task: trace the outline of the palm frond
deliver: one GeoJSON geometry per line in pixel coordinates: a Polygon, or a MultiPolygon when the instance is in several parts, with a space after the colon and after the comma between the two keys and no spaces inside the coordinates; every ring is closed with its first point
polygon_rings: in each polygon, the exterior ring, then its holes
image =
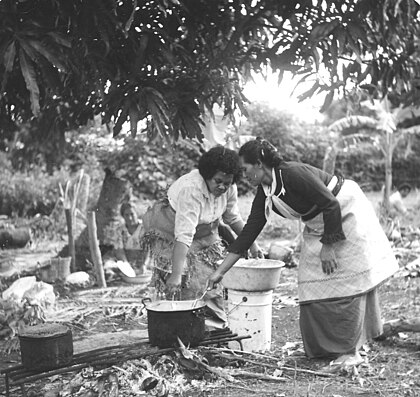
{"type": "Polygon", "coordinates": [[[361,127],[359,128],[366,127],[376,129],[378,124],[378,121],[372,117],[356,115],[357,116],[349,116],[338,120],[331,124],[328,128],[329,131],[334,132],[341,132],[346,129],[353,127],[361,127]]]}

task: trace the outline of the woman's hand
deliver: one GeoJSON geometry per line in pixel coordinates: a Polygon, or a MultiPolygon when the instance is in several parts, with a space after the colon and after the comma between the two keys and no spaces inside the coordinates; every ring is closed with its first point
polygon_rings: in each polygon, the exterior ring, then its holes
{"type": "Polygon", "coordinates": [[[338,265],[337,262],[333,246],[332,244],[323,244],[321,249],[320,256],[323,272],[327,274],[328,275],[332,273],[336,270],[338,265]]]}
{"type": "Polygon", "coordinates": [[[230,252],[220,265],[210,276],[207,280],[206,287],[208,290],[216,288],[216,286],[222,279],[224,275],[240,258],[240,254],[238,254],[230,252]]]}
{"type": "Polygon", "coordinates": [[[222,280],[223,276],[217,269],[216,271],[211,274],[207,280],[206,287],[207,290],[211,290],[217,287],[215,286],[222,280]]]}
{"type": "Polygon", "coordinates": [[[165,283],[167,292],[169,295],[173,295],[179,291],[181,287],[182,277],[181,273],[180,275],[172,273],[171,274],[168,278],[165,283]]]}
{"type": "Polygon", "coordinates": [[[260,259],[264,259],[264,254],[260,247],[259,248],[258,244],[253,244],[250,248],[249,250],[251,255],[249,256],[252,258],[260,259]]]}

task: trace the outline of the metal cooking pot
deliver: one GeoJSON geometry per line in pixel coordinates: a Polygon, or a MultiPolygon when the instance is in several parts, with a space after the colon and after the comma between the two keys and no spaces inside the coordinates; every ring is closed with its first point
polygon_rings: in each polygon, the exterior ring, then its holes
{"type": "Polygon", "coordinates": [[[48,370],[60,367],[67,364],[72,361],[73,355],[73,342],[71,329],[64,325],[50,323],[46,323],[33,326],[29,326],[23,329],[18,335],[20,343],[21,357],[22,363],[25,368],[31,370],[48,370]]]}
{"type": "Polygon", "coordinates": [[[142,301],[147,311],[148,329],[149,342],[153,346],[157,346],[161,348],[176,346],[178,345],[177,337],[179,337],[185,345],[196,346],[204,339],[205,333],[205,321],[204,310],[206,306],[205,302],[201,300],[171,301],[164,301],[151,302],[150,298],[146,298],[142,301]]]}

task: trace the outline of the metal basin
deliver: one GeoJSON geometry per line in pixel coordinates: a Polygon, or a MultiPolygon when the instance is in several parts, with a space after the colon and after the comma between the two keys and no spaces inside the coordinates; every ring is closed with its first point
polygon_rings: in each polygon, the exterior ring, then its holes
{"type": "Polygon", "coordinates": [[[275,289],[279,282],[282,267],[284,267],[285,263],[278,260],[262,259],[240,259],[224,276],[221,282],[224,287],[228,289],[246,291],[266,291],[275,289]]]}

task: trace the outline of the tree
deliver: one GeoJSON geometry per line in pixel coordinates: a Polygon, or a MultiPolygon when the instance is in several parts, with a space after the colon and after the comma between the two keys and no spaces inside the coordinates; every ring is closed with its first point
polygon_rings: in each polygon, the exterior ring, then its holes
{"type": "Polygon", "coordinates": [[[385,175],[384,208],[385,216],[389,212],[389,198],[391,193],[392,183],[392,163],[394,150],[403,137],[412,134],[416,134],[420,133],[420,125],[415,124],[416,120],[415,114],[420,112],[418,109],[398,107],[393,107],[386,96],[382,101],[365,101],[364,105],[374,112],[375,117],[359,115],[354,115],[342,118],[336,121],[329,126],[329,130],[340,133],[354,127],[361,129],[367,133],[356,133],[348,135],[343,134],[327,152],[324,161],[324,170],[332,172],[333,168],[326,169],[333,166],[335,157],[339,148],[348,143],[349,140],[357,141],[369,139],[380,149],[385,158],[385,175]],[[369,131],[378,133],[368,135],[369,131]],[[406,125],[408,119],[410,124],[406,125]]]}
{"type": "Polygon", "coordinates": [[[302,0],[296,1],[258,0],[246,2],[229,0],[1,0],[0,5],[0,67],[1,85],[0,112],[2,137],[10,136],[17,124],[31,122],[36,142],[46,143],[59,142],[50,149],[56,151],[64,144],[64,130],[82,125],[95,115],[101,114],[105,123],[112,125],[114,136],[120,133],[123,123],[129,120],[132,135],[136,135],[139,126],[152,138],[159,135],[168,139],[183,137],[201,139],[202,115],[217,103],[223,107],[226,115],[233,115],[235,111],[246,113],[242,88],[246,80],[270,67],[277,73],[280,81],[286,70],[302,76],[302,81],[314,79],[313,87],[299,98],[303,100],[316,93],[326,92],[324,110],[337,94],[345,95],[355,84],[380,97],[394,92],[405,104],[419,103],[419,81],[420,60],[417,42],[419,37],[419,6],[413,0],[302,0]]]}
{"type": "Polygon", "coordinates": [[[287,111],[274,108],[264,103],[255,103],[248,107],[248,117],[241,130],[246,134],[263,137],[272,143],[279,151],[284,160],[289,161],[300,161],[311,164],[318,167],[322,166],[322,157],[326,147],[331,144],[331,140],[326,133],[326,127],[318,124],[310,124],[304,121],[293,114],[287,111]]]}

